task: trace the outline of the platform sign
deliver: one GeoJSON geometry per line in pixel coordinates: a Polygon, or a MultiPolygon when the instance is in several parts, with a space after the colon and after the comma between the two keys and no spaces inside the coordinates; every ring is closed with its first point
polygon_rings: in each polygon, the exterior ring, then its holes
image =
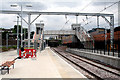
{"type": "Polygon", "coordinates": [[[24,58],[31,58],[36,57],[36,50],[34,49],[24,49],[24,51],[19,50],[19,57],[24,58]]]}

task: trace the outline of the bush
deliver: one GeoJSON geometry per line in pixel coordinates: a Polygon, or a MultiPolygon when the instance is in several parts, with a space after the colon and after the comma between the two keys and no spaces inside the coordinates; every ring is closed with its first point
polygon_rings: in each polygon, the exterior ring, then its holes
{"type": "Polygon", "coordinates": [[[5,47],[2,47],[2,51],[7,51],[9,50],[5,47]]]}
{"type": "Polygon", "coordinates": [[[14,49],[17,49],[17,46],[16,45],[11,47],[14,49]]]}
{"type": "Polygon", "coordinates": [[[15,46],[12,46],[8,47],[8,50],[7,47],[2,47],[2,51],[7,51],[11,49],[17,49],[17,48],[16,44],[15,46]]]}

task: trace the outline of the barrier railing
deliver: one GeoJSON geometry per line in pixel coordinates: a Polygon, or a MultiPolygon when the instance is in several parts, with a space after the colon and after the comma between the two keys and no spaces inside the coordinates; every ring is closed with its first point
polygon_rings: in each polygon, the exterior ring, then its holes
{"type": "Polygon", "coordinates": [[[34,49],[24,49],[24,51],[19,50],[19,57],[24,58],[29,58],[36,57],[36,50],[34,49]]]}

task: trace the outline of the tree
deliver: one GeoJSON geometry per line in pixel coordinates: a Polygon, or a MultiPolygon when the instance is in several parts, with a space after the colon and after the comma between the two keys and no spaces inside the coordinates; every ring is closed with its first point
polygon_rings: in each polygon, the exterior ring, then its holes
{"type": "Polygon", "coordinates": [[[49,40],[55,40],[55,38],[51,37],[49,37],[49,40]]]}
{"type": "MultiPolygon", "coordinates": [[[[12,33],[17,33],[17,25],[14,25],[14,27],[12,31],[14,32],[12,33]]],[[[19,25],[19,33],[21,33],[21,25],[19,25]]]]}
{"type": "Polygon", "coordinates": [[[23,31],[23,33],[26,33],[23,35],[26,39],[28,36],[28,32],[27,28],[24,28],[23,31]]]}
{"type": "Polygon", "coordinates": [[[30,35],[31,40],[32,39],[34,34],[34,31],[32,31],[30,35]]]}
{"type": "Polygon", "coordinates": [[[8,32],[9,31],[4,31],[2,34],[2,39],[6,39],[6,35],[8,32]]]}

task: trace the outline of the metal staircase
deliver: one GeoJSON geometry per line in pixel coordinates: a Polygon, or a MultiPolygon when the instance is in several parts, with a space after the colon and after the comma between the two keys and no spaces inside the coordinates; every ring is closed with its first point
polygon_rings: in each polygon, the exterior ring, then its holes
{"type": "Polygon", "coordinates": [[[84,46],[84,48],[94,48],[94,40],[92,36],[81,26],[77,24],[73,24],[72,26],[75,31],[75,33],[77,37],[84,46]]]}

